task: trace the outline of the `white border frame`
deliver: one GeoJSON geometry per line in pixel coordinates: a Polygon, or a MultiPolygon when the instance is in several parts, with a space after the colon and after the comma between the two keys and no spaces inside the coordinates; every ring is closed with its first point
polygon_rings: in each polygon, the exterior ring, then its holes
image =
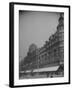
{"type": "Polygon", "coordinates": [[[42,84],[46,84],[50,83],[48,84],[57,83],[61,83],[68,82],[69,76],[68,72],[69,73],[68,69],[69,71],[69,60],[68,62],[69,56],[68,57],[69,53],[69,47],[68,49],[69,45],[69,43],[68,45],[69,41],[69,33],[68,35],[69,26],[68,26],[69,24],[69,20],[68,16],[69,18],[68,14],[69,16],[68,12],[69,14],[69,9],[68,8],[58,7],[52,7],[54,6],[50,7],[38,6],[33,6],[29,5],[31,6],[27,5],[14,5],[14,86],[25,85],[29,85],[42,84]],[[41,11],[56,12],[64,12],[64,77],[54,78],[44,78],[40,79],[42,78],[38,79],[27,79],[19,80],[19,10],[26,10],[41,11]]]}

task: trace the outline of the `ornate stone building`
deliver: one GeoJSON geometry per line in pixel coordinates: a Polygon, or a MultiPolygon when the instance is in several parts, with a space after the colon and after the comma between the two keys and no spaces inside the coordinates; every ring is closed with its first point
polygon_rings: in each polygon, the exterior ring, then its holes
{"type": "Polygon", "coordinates": [[[39,67],[40,68],[47,67],[48,65],[48,54],[46,50],[46,46],[44,44],[44,46],[40,48],[38,52],[39,54],[38,55],[39,67]]]}
{"type": "Polygon", "coordinates": [[[49,41],[46,42],[46,49],[49,55],[48,54],[49,58],[48,56],[49,64],[50,65],[57,65],[65,63],[64,62],[64,18],[62,12],[60,15],[59,21],[58,19],[59,23],[57,27],[57,31],[51,36],[50,35],[49,41]]]}
{"type": "Polygon", "coordinates": [[[24,70],[31,70],[32,68],[32,70],[38,67],[37,66],[38,61],[37,63],[38,57],[38,49],[36,45],[35,44],[31,44],[29,48],[29,50],[26,57],[24,59],[24,65],[23,66],[24,70]]]}

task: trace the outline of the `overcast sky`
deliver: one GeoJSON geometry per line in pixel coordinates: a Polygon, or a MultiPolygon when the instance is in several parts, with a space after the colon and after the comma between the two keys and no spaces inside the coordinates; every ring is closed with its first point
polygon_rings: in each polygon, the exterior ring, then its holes
{"type": "Polygon", "coordinates": [[[29,46],[33,43],[37,45],[38,48],[44,45],[45,41],[49,39],[50,36],[54,33],[56,32],[54,31],[58,30],[56,28],[58,23],[59,13],[51,12],[39,12],[35,11],[37,12],[31,11],[21,11],[19,14],[19,53],[20,59],[24,58],[26,55],[28,51],[29,46]]]}

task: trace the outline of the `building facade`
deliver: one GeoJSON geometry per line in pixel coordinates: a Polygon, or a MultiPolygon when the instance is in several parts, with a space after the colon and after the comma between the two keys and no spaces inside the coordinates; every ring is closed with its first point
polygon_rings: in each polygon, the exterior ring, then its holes
{"type": "Polygon", "coordinates": [[[24,61],[22,66],[25,71],[28,70],[32,70],[38,67],[37,66],[38,61],[37,63],[38,59],[38,49],[36,45],[35,44],[31,44],[29,48],[29,50],[26,57],[24,57],[24,61]]]}
{"type": "Polygon", "coordinates": [[[49,41],[46,42],[46,49],[49,55],[48,54],[49,58],[48,56],[50,66],[52,64],[53,65],[57,64],[55,65],[60,64],[64,64],[64,18],[62,13],[60,14],[59,23],[57,27],[57,31],[51,36],[50,35],[49,41]]]}

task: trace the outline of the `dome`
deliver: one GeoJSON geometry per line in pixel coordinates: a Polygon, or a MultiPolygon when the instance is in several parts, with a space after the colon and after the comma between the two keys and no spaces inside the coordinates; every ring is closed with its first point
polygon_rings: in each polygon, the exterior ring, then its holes
{"type": "Polygon", "coordinates": [[[32,53],[33,51],[37,50],[37,46],[35,44],[31,44],[29,47],[29,52],[32,53]]]}

